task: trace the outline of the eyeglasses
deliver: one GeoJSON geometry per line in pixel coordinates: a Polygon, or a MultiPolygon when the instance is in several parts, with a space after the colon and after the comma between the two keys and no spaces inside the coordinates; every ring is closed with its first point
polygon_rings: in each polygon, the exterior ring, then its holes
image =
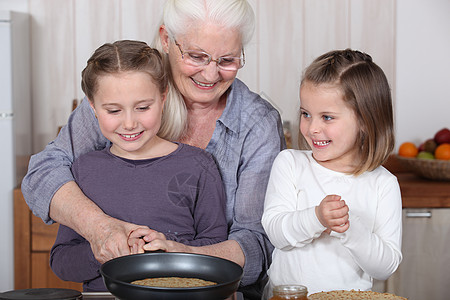
{"type": "Polygon", "coordinates": [[[180,45],[175,40],[175,43],[178,47],[181,53],[182,58],[185,63],[189,65],[197,67],[209,65],[208,64],[212,61],[216,62],[217,65],[220,69],[228,71],[235,71],[241,68],[245,65],[245,56],[244,49],[242,49],[242,57],[238,57],[224,56],[217,59],[212,59],[211,55],[207,53],[202,51],[188,50],[183,51],[180,45]]]}

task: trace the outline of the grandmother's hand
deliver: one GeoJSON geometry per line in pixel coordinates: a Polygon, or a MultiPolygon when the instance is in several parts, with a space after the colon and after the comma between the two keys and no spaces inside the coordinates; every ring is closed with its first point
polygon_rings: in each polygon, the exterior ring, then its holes
{"type": "Polygon", "coordinates": [[[97,226],[91,230],[88,240],[95,257],[102,264],[114,258],[131,254],[130,248],[128,244],[128,239],[131,233],[139,229],[143,230],[148,228],[148,227],[125,222],[108,216],[97,223],[97,226]]]}

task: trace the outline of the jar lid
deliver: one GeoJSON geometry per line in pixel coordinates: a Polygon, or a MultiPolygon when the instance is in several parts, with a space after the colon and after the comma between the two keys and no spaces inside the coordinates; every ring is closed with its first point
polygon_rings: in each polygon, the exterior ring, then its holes
{"type": "Polygon", "coordinates": [[[273,292],[275,295],[275,293],[279,295],[304,295],[306,296],[308,291],[306,286],[300,285],[278,285],[273,288],[273,292]]]}

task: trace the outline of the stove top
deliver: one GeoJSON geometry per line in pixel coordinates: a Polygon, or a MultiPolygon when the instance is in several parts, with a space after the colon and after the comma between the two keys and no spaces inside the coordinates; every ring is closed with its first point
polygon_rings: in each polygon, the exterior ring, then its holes
{"type": "MultiPolygon", "coordinates": [[[[119,299],[114,297],[111,293],[107,292],[83,292],[82,295],[82,299],[85,300],[119,300],[119,299]]],[[[227,299],[225,300],[242,300],[244,299],[242,293],[238,292],[235,293],[235,294],[227,299]]]]}

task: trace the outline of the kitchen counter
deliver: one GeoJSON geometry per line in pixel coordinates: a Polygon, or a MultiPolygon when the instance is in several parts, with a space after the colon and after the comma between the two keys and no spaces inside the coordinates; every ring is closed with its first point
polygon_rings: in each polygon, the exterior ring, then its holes
{"type": "Polygon", "coordinates": [[[397,177],[400,186],[402,198],[403,208],[450,208],[450,181],[436,181],[422,178],[407,170],[401,165],[393,154],[387,161],[384,166],[397,177]]]}
{"type": "Polygon", "coordinates": [[[397,177],[399,182],[402,196],[403,208],[450,208],[450,182],[446,181],[434,181],[421,178],[412,173],[404,172],[406,173],[394,173],[397,177]]]}

